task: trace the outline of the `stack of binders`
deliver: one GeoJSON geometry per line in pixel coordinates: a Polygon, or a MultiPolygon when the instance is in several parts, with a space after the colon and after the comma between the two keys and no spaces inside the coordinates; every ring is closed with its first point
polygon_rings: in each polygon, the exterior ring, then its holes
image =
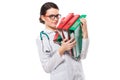
{"type": "Polygon", "coordinates": [[[57,32],[54,38],[54,42],[56,42],[60,44],[61,44],[62,39],[67,38],[69,41],[70,38],[74,38],[76,41],[76,45],[77,46],[73,47],[74,48],[70,50],[70,54],[75,60],[79,60],[80,59],[80,55],[82,48],[82,34],[81,23],[80,19],[83,18],[87,17],[85,16],[87,15],[77,15],[79,14],[75,15],[73,14],[75,13],[70,13],[65,17],[63,17],[57,27],[58,31],[58,34],[57,32]]]}

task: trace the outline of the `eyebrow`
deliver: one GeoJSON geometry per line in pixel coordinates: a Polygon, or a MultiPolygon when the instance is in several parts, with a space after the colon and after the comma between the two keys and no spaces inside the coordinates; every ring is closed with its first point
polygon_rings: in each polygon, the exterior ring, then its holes
{"type": "Polygon", "coordinates": [[[59,15],[59,13],[57,14],[50,14],[46,16],[53,15],[59,15]]]}

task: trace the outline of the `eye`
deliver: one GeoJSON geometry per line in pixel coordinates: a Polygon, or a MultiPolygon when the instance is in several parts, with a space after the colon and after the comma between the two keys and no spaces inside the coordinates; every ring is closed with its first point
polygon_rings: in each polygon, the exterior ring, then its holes
{"type": "Polygon", "coordinates": [[[57,15],[52,14],[50,15],[46,16],[48,15],[45,16],[48,17],[52,20],[54,20],[56,17],[58,19],[62,16],[59,14],[55,14],[57,15]]]}
{"type": "Polygon", "coordinates": [[[56,17],[59,18],[62,16],[59,14],[57,14],[56,17]]]}
{"type": "Polygon", "coordinates": [[[55,15],[49,15],[50,19],[51,18],[55,17],[55,15]]]}

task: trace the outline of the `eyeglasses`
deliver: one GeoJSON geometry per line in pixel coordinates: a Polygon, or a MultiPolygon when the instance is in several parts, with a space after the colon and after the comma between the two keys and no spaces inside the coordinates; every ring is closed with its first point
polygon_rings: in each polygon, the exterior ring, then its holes
{"type": "Polygon", "coordinates": [[[52,20],[56,19],[55,18],[59,19],[61,16],[61,14],[57,14],[57,15],[52,14],[52,15],[45,16],[48,17],[52,20]]]}

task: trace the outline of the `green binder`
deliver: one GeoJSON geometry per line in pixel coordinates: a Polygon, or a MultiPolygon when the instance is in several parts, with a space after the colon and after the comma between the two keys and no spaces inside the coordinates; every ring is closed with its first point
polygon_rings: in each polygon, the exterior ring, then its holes
{"type": "Polygon", "coordinates": [[[73,49],[72,52],[73,50],[73,56],[72,57],[77,60],[80,58],[80,54],[82,49],[82,32],[81,23],[80,19],[83,18],[87,17],[85,16],[87,15],[81,15],[76,21],[69,29],[69,31],[70,37],[74,37],[76,41],[76,45],[73,49]]]}

